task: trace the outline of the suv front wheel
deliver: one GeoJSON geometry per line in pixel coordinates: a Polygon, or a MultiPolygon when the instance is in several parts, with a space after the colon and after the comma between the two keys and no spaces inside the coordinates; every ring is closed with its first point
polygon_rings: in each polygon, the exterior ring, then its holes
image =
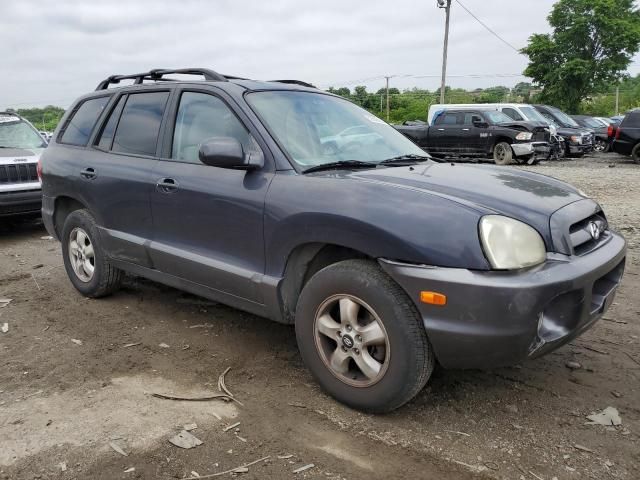
{"type": "Polygon", "coordinates": [[[87,210],[78,210],[71,212],[65,221],[61,238],[62,250],[65,268],[69,278],[76,289],[85,296],[95,298],[109,295],[118,289],[121,283],[123,275],[122,271],[110,265],[102,248],[95,220],[87,210]]]}
{"type": "Polygon", "coordinates": [[[304,362],[321,386],[336,399],[354,408],[379,413],[394,410],[410,400],[423,388],[433,371],[434,357],[420,316],[406,293],[373,262],[366,260],[347,260],[329,266],[316,273],[305,286],[298,301],[295,320],[298,345],[304,362]]]}

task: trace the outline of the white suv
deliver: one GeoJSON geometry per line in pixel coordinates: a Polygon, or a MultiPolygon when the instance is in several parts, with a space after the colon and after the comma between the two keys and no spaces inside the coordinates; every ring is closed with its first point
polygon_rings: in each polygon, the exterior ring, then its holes
{"type": "Polygon", "coordinates": [[[33,126],[27,120],[12,112],[0,112],[0,216],[37,213],[41,210],[41,185],[38,175],[38,160],[47,143],[33,126]]]}

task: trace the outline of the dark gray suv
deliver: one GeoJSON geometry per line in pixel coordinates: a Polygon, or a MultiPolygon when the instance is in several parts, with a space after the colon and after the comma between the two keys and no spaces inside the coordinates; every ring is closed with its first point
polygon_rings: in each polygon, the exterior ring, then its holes
{"type": "Polygon", "coordinates": [[[99,297],[115,292],[127,271],[278,321],[295,325],[301,356],[319,383],[334,397],[355,408],[378,412],[389,411],[409,401],[428,381],[436,361],[448,368],[477,368],[511,364],[543,355],[573,339],[591,326],[608,309],[624,271],[626,241],[610,229],[601,206],[571,186],[551,178],[503,167],[439,163],[383,121],[347,101],[296,81],[261,82],[225,76],[206,69],[160,70],[109,78],[70,107],[42,158],[44,223],[51,234],[61,240],[65,266],[71,282],[84,296],[99,297]],[[185,81],[184,75],[202,75],[205,81],[185,81]],[[109,88],[128,79],[133,85],[109,88]]]}

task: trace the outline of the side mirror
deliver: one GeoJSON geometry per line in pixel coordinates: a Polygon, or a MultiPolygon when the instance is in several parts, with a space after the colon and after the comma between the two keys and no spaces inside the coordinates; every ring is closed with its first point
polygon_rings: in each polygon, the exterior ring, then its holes
{"type": "Polygon", "coordinates": [[[264,157],[260,152],[245,153],[242,145],[236,138],[230,137],[213,137],[202,142],[199,149],[199,159],[203,164],[220,168],[247,170],[254,170],[264,166],[264,157]]]}

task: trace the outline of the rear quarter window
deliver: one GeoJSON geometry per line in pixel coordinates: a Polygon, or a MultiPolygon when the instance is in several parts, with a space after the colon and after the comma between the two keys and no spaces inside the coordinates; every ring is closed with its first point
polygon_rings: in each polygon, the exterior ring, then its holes
{"type": "Polygon", "coordinates": [[[80,146],[86,146],[97,121],[110,98],[109,96],[103,96],[86,100],[79,104],[70,115],[59,136],[59,143],[80,146]]]}
{"type": "Polygon", "coordinates": [[[626,115],[621,125],[621,127],[623,127],[640,128],[640,111],[636,112],[632,112],[626,115]]]}

